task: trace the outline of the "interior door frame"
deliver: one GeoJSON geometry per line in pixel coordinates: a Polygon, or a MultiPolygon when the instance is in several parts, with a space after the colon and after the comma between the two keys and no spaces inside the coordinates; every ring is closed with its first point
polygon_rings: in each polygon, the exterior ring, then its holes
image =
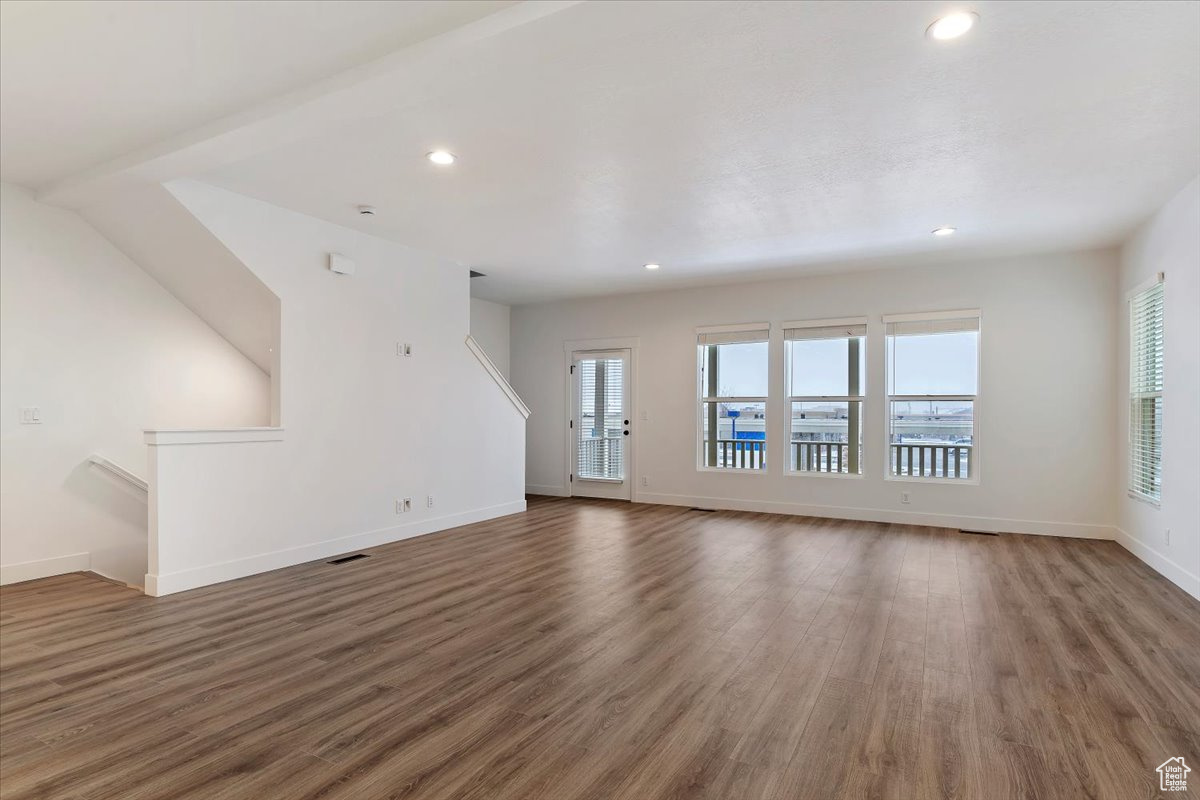
{"type": "Polygon", "coordinates": [[[628,350],[630,354],[628,382],[630,431],[628,446],[628,472],[626,477],[629,484],[631,502],[639,502],[640,474],[638,463],[640,423],[641,419],[639,410],[638,351],[640,340],[635,337],[565,340],[563,346],[563,376],[565,394],[564,415],[561,419],[564,436],[564,456],[562,477],[565,496],[573,496],[573,440],[576,432],[568,425],[574,414],[574,377],[571,372],[574,353],[582,351],[599,351],[628,350]]]}

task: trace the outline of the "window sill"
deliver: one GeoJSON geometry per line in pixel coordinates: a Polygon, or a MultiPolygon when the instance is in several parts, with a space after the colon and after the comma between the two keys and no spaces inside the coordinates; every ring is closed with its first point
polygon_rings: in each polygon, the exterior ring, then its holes
{"type": "Polygon", "coordinates": [[[784,474],[789,477],[812,478],[831,478],[843,480],[861,480],[865,477],[863,473],[843,473],[812,471],[787,470],[784,474]]]}
{"type": "Polygon", "coordinates": [[[1132,490],[1126,490],[1129,497],[1139,502],[1157,509],[1161,509],[1161,499],[1158,500],[1132,490]]]}
{"type": "Polygon", "coordinates": [[[727,474],[735,474],[765,476],[768,474],[768,469],[730,468],[723,468],[700,466],[696,466],[696,472],[727,474]]]}
{"type": "Polygon", "coordinates": [[[981,481],[977,478],[964,479],[954,478],[943,478],[908,476],[899,476],[887,474],[884,480],[903,483],[935,484],[954,485],[979,486],[981,481]]]}

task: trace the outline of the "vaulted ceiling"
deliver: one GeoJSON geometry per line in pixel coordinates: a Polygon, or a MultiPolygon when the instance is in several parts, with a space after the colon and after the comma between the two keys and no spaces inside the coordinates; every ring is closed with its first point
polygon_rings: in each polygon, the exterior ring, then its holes
{"type": "MultiPolygon", "coordinates": [[[[146,87],[53,73],[40,103],[58,115],[40,144],[23,120],[3,129],[5,178],[40,185],[46,199],[76,205],[98,202],[114,182],[192,177],[448,257],[489,275],[472,283],[481,295],[511,302],[1024,251],[1108,246],[1118,242],[1200,169],[1200,6],[1193,3],[972,3],[980,22],[962,39],[937,43],[923,34],[948,5],[917,2],[796,3],[770,2],[423,4],[392,17],[357,4],[290,3],[303,22],[287,21],[307,49],[271,44],[256,80],[257,56],[244,48],[220,80],[196,74],[221,59],[173,60],[171,78],[146,87]],[[317,11],[355,33],[326,54],[310,41],[317,11]],[[158,109],[110,132],[95,107],[143,108],[158,109]],[[170,99],[170,83],[186,92],[194,81],[209,81],[200,103],[170,99]],[[456,165],[438,168],[423,157],[438,146],[458,154],[456,165]],[[940,224],[958,228],[952,238],[929,235],[940,224]],[[263,104],[252,99],[285,88],[291,92],[263,104]],[[85,135],[100,120],[104,147],[85,135]],[[358,216],[358,204],[377,206],[375,217],[358,216]],[[88,102],[71,112],[72,96],[88,102]]],[[[5,13],[3,116],[29,100],[26,83],[13,101],[9,49],[11,11],[5,13]]],[[[111,70],[166,57],[160,50],[131,50],[111,70]]],[[[20,69],[36,71],[46,55],[22,39],[20,69]]],[[[211,41],[249,36],[228,18],[211,41]]],[[[166,39],[178,34],[177,20],[158,21],[166,39]]]]}

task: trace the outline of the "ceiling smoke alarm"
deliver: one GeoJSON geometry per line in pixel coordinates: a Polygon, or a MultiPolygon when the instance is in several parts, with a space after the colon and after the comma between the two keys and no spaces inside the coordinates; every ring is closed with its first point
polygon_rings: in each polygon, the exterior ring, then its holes
{"type": "Polygon", "coordinates": [[[376,213],[376,209],[374,206],[366,205],[359,205],[358,208],[358,214],[365,216],[374,216],[376,213]]]}

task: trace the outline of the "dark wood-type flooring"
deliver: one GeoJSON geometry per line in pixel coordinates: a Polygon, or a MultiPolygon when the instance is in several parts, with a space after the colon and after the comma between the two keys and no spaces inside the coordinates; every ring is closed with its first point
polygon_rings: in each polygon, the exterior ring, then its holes
{"type": "Polygon", "coordinates": [[[1155,766],[1176,755],[1193,765],[1192,795],[1200,785],[1200,605],[1114,543],[1006,534],[992,538],[942,529],[589,501],[533,499],[527,513],[373,549],[370,558],[340,565],[312,563],[156,600],[78,573],[7,587],[0,592],[0,791],[4,798],[160,798],[546,799],[768,798],[1143,798],[1159,796],[1155,766]]]}

